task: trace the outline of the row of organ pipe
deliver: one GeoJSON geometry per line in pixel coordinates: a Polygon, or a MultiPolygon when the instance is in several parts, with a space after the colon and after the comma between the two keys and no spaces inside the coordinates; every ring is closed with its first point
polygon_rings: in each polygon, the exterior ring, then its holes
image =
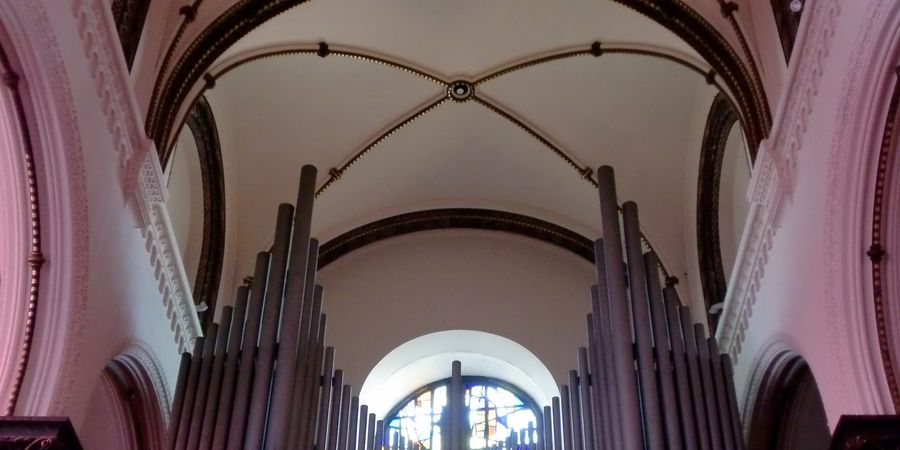
{"type": "MultiPolygon", "coordinates": [[[[560,385],[560,395],[536,413],[537,421],[492,447],[501,450],[744,450],[729,355],[720,353],[714,337],[708,337],[702,324],[691,324],[689,310],[682,306],[674,286],[662,286],[659,260],[642,245],[637,207],[632,201],[618,206],[612,169],[606,165],[598,170],[602,234],[595,244],[597,283],[591,289],[591,312],[587,314],[587,345],[577,350],[577,369],[569,372],[568,383],[560,385]]],[[[324,346],[326,318],[322,312],[323,288],[316,284],[318,244],[310,235],[316,169],[311,166],[302,167],[296,211],[286,203],[279,207],[273,247],[257,256],[252,286],[240,286],[233,307],[223,308],[220,322],[211,324],[203,337],[196,340],[192,353],[182,355],[169,435],[169,448],[177,450],[239,449],[424,450],[409,437],[391,433],[343,382],[343,371],[334,369],[334,348],[324,346]]],[[[446,449],[465,450],[468,421],[461,409],[464,402],[448,402],[446,449]]],[[[460,363],[452,364],[449,397],[464,396],[460,363]]]]}
{"type": "Polygon", "coordinates": [[[612,169],[604,165],[598,171],[603,239],[595,241],[597,284],[591,288],[591,311],[587,316],[588,345],[577,351],[577,369],[569,372],[568,383],[560,386],[560,396],[552,398],[552,404],[543,408],[538,435],[544,438],[528,447],[540,450],[741,450],[745,448],[736,399],[730,357],[720,352],[714,337],[708,337],[703,325],[691,323],[689,309],[682,306],[673,285],[662,286],[660,264],[654,252],[643,250],[637,208],[633,202],[625,202],[619,212],[612,169]]]}
{"type": "Polygon", "coordinates": [[[182,355],[169,430],[169,448],[178,450],[326,448],[336,450],[375,450],[383,427],[343,382],[343,371],[334,369],[334,348],[324,346],[326,317],[322,312],[323,290],[316,282],[318,243],[310,235],[316,171],[311,165],[302,168],[296,211],[290,204],[279,205],[272,251],[257,254],[252,287],[240,286],[233,307],[223,308],[220,322],[210,324],[203,338],[196,339],[192,353],[182,355]]]}

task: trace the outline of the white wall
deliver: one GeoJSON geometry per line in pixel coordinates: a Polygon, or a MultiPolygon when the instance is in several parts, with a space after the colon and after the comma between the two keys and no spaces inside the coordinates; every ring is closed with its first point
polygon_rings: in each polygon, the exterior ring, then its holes
{"type": "Polygon", "coordinates": [[[204,212],[203,205],[203,188],[199,157],[196,142],[189,128],[185,125],[179,135],[167,172],[167,187],[169,195],[166,204],[175,233],[175,236],[185,269],[192,288],[195,283],[202,249],[204,212]]]}
{"type": "Polygon", "coordinates": [[[750,181],[750,167],[746,145],[742,131],[739,123],[735,123],[728,136],[723,155],[720,180],[718,214],[719,230],[719,242],[724,273],[727,278],[731,274],[745,223],[749,212],[749,202],[747,198],[747,193],[750,181]]]}
{"type": "MultiPolygon", "coordinates": [[[[77,155],[68,160],[71,172],[46,174],[48,185],[74,176],[83,180],[86,200],[70,206],[76,211],[59,219],[72,222],[75,229],[54,238],[83,251],[67,261],[48,251],[46,267],[84,275],[73,281],[71,297],[42,296],[37,319],[38,332],[44,325],[45,315],[68,302],[63,343],[42,341],[45,334],[37,333],[17,413],[27,415],[64,415],[70,417],[78,432],[90,434],[92,425],[103,425],[95,420],[102,412],[93,395],[99,375],[108,361],[132,343],[143,342],[157,356],[170,386],[174,385],[179,357],[145,239],[124,166],[127,157],[130,150],[114,144],[123,142],[122,137],[140,136],[142,124],[113,134],[108,124],[126,122],[110,114],[117,101],[128,105],[128,98],[117,97],[115,72],[105,72],[103,56],[91,62],[85,52],[94,50],[81,39],[74,8],[62,8],[54,1],[16,4],[19,10],[31,9],[26,17],[35,19],[33,23],[24,23],[17,39],[39,44],[41,66],[28,81],[33,86],[38,85],[35,73],[51,77],[53,81],[48,98],[58,102],[52,111],[59,111],[58,123],[37,131],[45,145],[58,144],[50,138],[61,136],[71,140],[54,146],[48,151],[69,152],[77,155]],[[62,345],[64,351],[51,359],[61,378],[45,385],[38,364],[55,345],[62,345]],[[86,227],[86,241],[71,242],[80,233],[79,227],[86,227]],[[103,92],[109,98],[101,99],[97,92],[103,92]],[[100,72],[104,78],[94,78],[100,72]]],[[[39,110],[50,106],[41,103],[39,110]]],[[[94,36],[94,44],[102,37],[94,36]]]]}
{"type": "MultiPolygon", "coordinates": [[[[358,391],[370,370],[393,349],[409,340],[431,332],[456,329],[480,330],[508,338],[527,348],[546,365],[559,384],[567,382],[567,371],[577,367],[576,350],[586,343],[586,315],[590,308],[590,288],[595,279],[592,265],[576,255],[554,246],[527,238],[499,232],[471,230],[443,230],[417,233],[381,241],[349,254],[320,271],[321,282],[325,288],[325,311],[328,316],[327,344],[336,347],[336,367],[344,369],[345,379],[358,391]]],[[[419,386],[409,386],[410,391],[419,386]]]]}

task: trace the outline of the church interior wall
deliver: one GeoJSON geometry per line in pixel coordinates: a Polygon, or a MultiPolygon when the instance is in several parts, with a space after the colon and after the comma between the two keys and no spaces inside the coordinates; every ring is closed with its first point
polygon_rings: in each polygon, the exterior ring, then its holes
{"type": "MultiPolygon", "coordinates": [[[[834,172],[864,163],[834,157],[856,149],[843,147],[840,133],[862,133],[842,127],[843,93],[854,87],[861,42],[876,15],[885,29],[868,30],[883,40],[900,9],[887,0],[870,0],[865,8],[840,7],[831,46],[822,58],[818,85],[814,92],[790,90],[792,76],[778,61],[783,55],[763,1],[751,6],[754,43],[771,105],[785,106],[793,96],[812,96],[807,120],[798,149],[765,147],[777,166],[777,182],[786,186],[787,195],[779,210],[765,265],[736,364],[738,396],[745,406],[751,404],[773,345],[790,349],[808,361],[832,429],[842,414],[893,412],[886,383],[875,359],[856,363],[871,356],[875,329],[858,325],[871,312],[863,282],[843,262],[829,263],[838,255],[851,255],[857,266],[866,267],[865,246],[834,217],[836,205],[861,199],[832,199],[834,172]],[[834,240],[835,229],[850,236],[834,240]],[[846,269],[835,278],[833,268],[846,269]]],[[[541,359],[561,384],[584,340],[582,324],[588,308],[588,289],[594,276],[590,265],[568,253],[524,238],[481,231],[442,231],[421,233],[378,243],[343,258],[321,271],[329,317],[329,343],[337,348],[338,360],[351,384],[359,387],[378,359],[400,344],[434,330],[473,328],[490,331],[521,343],[541,359]],[[499,302],[484,302],[485,296],[503,299],[499,302]]],[[[83,149],[84,193],[90,219],[86,224],[89,263],[84,281],[86,302],[66,318],[78,339],[48,341],[53,335],[39,334],[33,357],[63,344],[68,355],[56,362],[61,382],[47,386],[33,370],[27,376],[19,411],[34,414],[65,414],[90,442],[111,442],[119,438],[101,427],[116,422],[118,412],[103,371],[107,362],[133,342],[145,342],[156,356],[165,378],[173,386],[179,353],[163,302],[131,188],[123,177],[114,137],[107,129],[104,100],[97,97],[97,84],[71,9],[37,3],[33,10],[23,5],[13,10],[45,15],[51,27],[77,122],[77,141],[66,144],[83,149]],[[38,390],[53,389],[52,403],[38,390]]],[[[732,189],[720,205],[722,215],[732,211],[733,252],[742,257],[736,240],[739,218],[754,215],[741,205],[744,184],[765,183],[758,174],[745,181],[737,157],[728,164],[732,189]]],[[[133,75],[128,77],[141,110],[148,104],[153,70],[165,45],[142,44],[133,75]]],[[[201,8],[181,47],[214,16],[214,8],[201,8]]],[[[173,24],[174,3],[148,16],[155,23],[173,24]]],[[[229,296],[241,274],[223,272],[220,295],[229,296]]],[[[51,251],[48,271],[68,269],[77,274],[74,259],[55,266],[51,251]]],[[[172,27],[150,26],[152,41],[171,35],[172,27]]],[[[897,62],[896,53],[882,52],[861,61],[868,64],[888,54],[897,62]]],[[[177,187],[168,193],[175,202],[184,201],[184,192],[177,187]]],[[[17,16],[0,7],[0,21],[17,16]]],[[[235,266],[233,253],[225,255],[225,268],[235,266]]],[[[776,128],[794,125],[777,121],[781,114],[775,110],[776,128]]],[[[796,55],[812,43],[799,40],[796,55]]],[[[852,113],[865,109],[865,97],[852,113]]],[[[893,38],[893,49],[900,48],[900,39],[893,38]]],[[[239,231],[229,224],[231,238],[239,231]]],[[[235,170],[226,159],[226,172],[235,170]]],[[[143,151],[156,153],[150,144],[143,151]]],[[[237,188],[227,184],[226,193],[237,188]]]]}
{"type": "MultiPolygon", "coordinates": [[[[72,240],[82,237],[87,239],[86,256],[75,260],[54,259],[65,255],[49,253],[48,263],[77,276],[85,268],[84,278],[72,281],[77,284],[83,283],[85,304],[78,304],[78,292],[66,294],[74,309],[66,317],[68,323],[60,327],[64,333],[38,333],[31,357],[32,362],[17,409],[21,413],[36,415],[51,414],[70,416],[77,429],[83,429],[89,421],[91,393],[107,362],[132,342],[148,342],[155,355],[176,355],[177,350],[161,299],[160,290],[147,256],[147,250],[120,168],[120,157],[109,133],[101,124],[107,123],[102,104],[96,93],[96,86],[76,28],[75,17],[68,8],[45,8],[39,4],[21,4],[11,14],[32,14],[36,21],[45,20],[55,31],[50,37],[54,46],[34,51],[46,51],[43,69],[52,72],[54,63],[61,65],[66,78],[52,80],[60,84],[48,87],[32,84],[37,89],[47,89],[50,95],[34,97],[38,100],[56,100],[55,96],[69,97],[74,123],[65,123],[63,127],[76,134],[62,134],[75,141],[53,141],[48,129],[45,143],[58,152],[65,148],[83,148],[83,167],[69,167],[85,179],[84,192],[70,192],[72,196],[85,195],[89,201],[74,207],[85,206],[90,219],[86,225],[86,235],[75,233],[59,235],[50,232],[50,239],[66,239],[65,245],[79,246],[72,240]],[[61,346],[65,350],[52,356],[49,368],[38,364],[61,346]],[[58,374],[59,380],[48,379],[41,369],[58,374]],[[58,51],[59,59],[53,63],[53,50],[58,51]]],[[[53,296],[44,296],[48,301],[39,308],[37,323],[47,325],[42,319],[62,306],[53,305],[53,296]]],[[[173,378],[177,368],[177,359],[161,356],[159,363],[168,377],[173,378]]],[[[66,224],[66,217],[52,215],[58,228],[66,224]]],[[[31,37],[45,30],[31,28],[26,30],[31,37]]],[[[62,114],[54,120],[66,121],[62,114]]]]}
{"type": "Polygon", "coordinates": [[[441,230],[416,233],[379,242],[346,255],[321,270],[320,274],[326,295],[324,311],[328,314],[327,344],[336,348],[336,367],[342,367],[349,384],[359,387],[376,364],[393,349],[410,340],[434,332],[457,329],[486,331],[513,340],[535,354],[547,367],[560,385],[567,381],[568,371],[577,360],[576,349],[587,342],[583,324],[590,309],[590,287],[596,277],[590,262],[565,250],[527,238],[494,231],[464,230],[441,230]]]}
{"type": "MultiPolygon", "coordinates": [[[[854,87],[860,56],[875,57],[870,53],[859,53],[860,36],[880,34],[871,26],[886,18],[887,3],[872,2],[868,8],[843,8],[835,27],[833,45],[818,61],[821,66],[821,78],[816,89],[808,92],[809,114],[796,148],[770,148],[766,150],[790,155],[790,160],[782,162],[779,175],[790,190],[787,203],[781,206],[770,251],[736,369],[738,382],[751,398],[758,386],[757,368],[767,366],[766,350],[774,345],[783,345],[801,355],[808,363],[821,392],[830,427],[834,427],[842,414],[887,413],[893,411],[887,392],[883,373],[866,373],[866,367],[879,367],[866,359],[872,350],[870,339],[876,332],[874,326],[861,328],[852,322],[860,317],[858,313],[848,314],[853,308],[866,308],[871,300],[861,290],[844,296],[848,277],[856,278],[850,284],[859,283],[861,272],[849,272],[851,259],[857,266],[866,264],[865,245],[861,235],[846,235],[851,231],[841,222],[866,220],[860,209],[861,198],[848,203],[843,194],[834,191],[844,185],[834,182],[858,176],[847,163],[836,167],[833,160],[836,154],[866,154],[845,146],[841,133],[852,134],[842,122],[866,111],[877,97],[859,96],[854,87]],[[844,269],[835,280],[834,264],[844,269]],[[846,171],[848,175],[836,175],[836,171],[846,171]],[[870,343],[855,347],[859,341],[870,343]]],[[[791,123],[776,123],[776,127],[789,127],[791,123]]],[[[892,33],[887,25],[880,33],[892,33]]],[[[809,51],[801,45],[795,51],[809,51]]],[[[799,91],[788,95],[805,95],[799,91]]]]}

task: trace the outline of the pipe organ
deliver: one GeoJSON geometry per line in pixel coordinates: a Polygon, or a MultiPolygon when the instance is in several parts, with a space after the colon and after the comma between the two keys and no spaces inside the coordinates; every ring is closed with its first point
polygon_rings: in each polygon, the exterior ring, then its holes
{"type": "MultiPolygon", "coordinates": [[[[595,244],[597,282],[590,290],[590,312],[586,315],[587,343],[575,352],[576,369],[569,372],[567,383],[560,386],[560,395],[535,412],[536,419],[520,430],[511,430],[507,439],[491,448],[527,450],[744,450],[729,355],[720,353],[714,337],[709,337],[702,324],[693,324],[673,285],[664,285],[657,256],[642,245],[637,207],[632,201],[618,205],[612,168],[605,166],[598,170],[602,236],[595,244]]],[[[169,434],[169,448],[180,450],[213,449],[426,450],[410,436],[387,431],[385,422],[372,415],[343,380],[343,371],[334,368],[334,348],[324,346],[326,317],[322,312],[323,290],[316,282],[318,244],[310,235],[316,171],[311,165],[302,167],[297,207],[283,204],[278,209],[274,243],[269,251],[258,253],[252,285],[239,287],[233,307],[224,307],[219,323],[212,323],[190,353],[182,355],[169,434]]],[[[443,446],[450,450],[467,449],[471,423],[463,408],[462,365],[453,363],[447,403],[442,412],[443,446]]]]}

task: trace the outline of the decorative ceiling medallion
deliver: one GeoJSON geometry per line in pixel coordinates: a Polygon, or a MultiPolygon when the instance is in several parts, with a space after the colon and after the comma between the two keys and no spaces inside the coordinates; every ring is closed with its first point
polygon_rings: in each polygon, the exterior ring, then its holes
{"type": "Polygon", "coordinates": [[[473,83],[463,80],[457,80],[449,83],[447,90],[449,98],[458,102],[464,102],[469,100],[474,97],[475,91],[475,87],[473,83]]]}

